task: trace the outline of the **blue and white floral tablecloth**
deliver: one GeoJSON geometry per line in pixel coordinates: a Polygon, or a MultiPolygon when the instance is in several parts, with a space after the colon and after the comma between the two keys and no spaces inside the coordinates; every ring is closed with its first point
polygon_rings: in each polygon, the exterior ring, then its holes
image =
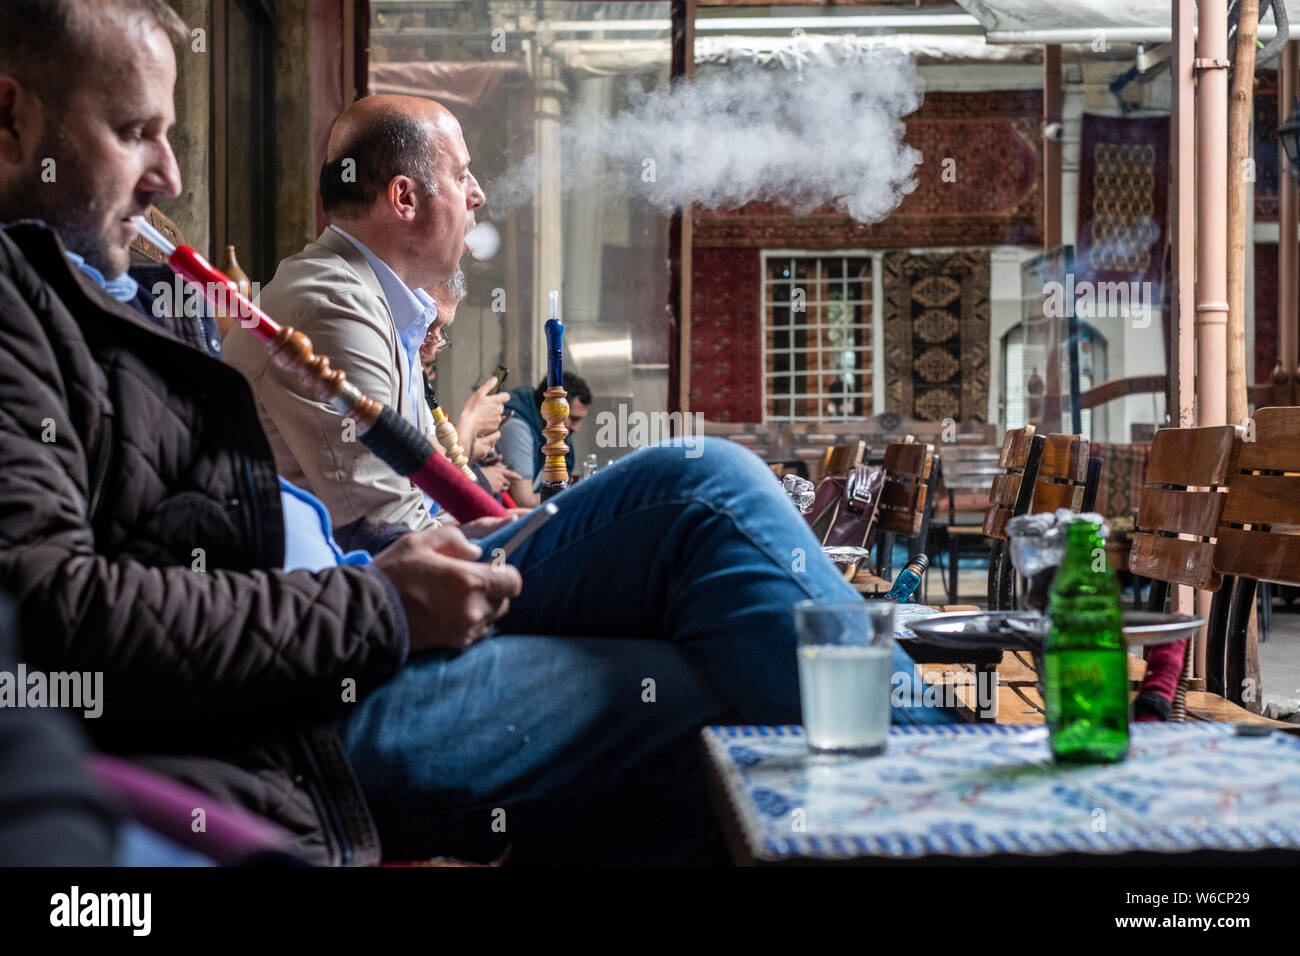
{"type": "Polygon", "coordinates": [[[1003,853],[1043,855],[1071,852],[1110,854],[1132,851],[1180,852],[1202,850],[1300,849],[1300,738],[1277,732],[1261,737],[1238,736],[1230,723],[1133,724],[1130,756],[1120,764],[1065,767],[1051,762],[1045,727],[1015,727],[988,724],[892,728],[886,755],[870,759],[810,755],[801,727],[708,727],[702,731],[709,759],[748,855],[759,861],[864,857],[981,856],[1003,853]]]}

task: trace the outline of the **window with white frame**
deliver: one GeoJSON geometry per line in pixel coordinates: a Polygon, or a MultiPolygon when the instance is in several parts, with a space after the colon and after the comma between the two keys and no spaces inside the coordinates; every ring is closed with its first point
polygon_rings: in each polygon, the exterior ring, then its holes
{"type": "Polygon", "coordinates": [[[872,411],[872,257],[859,254],[831,254],[820,252],[763,252],[764,365],[763,386],[764,421],[821,421],[870,417],[872,411]]]}

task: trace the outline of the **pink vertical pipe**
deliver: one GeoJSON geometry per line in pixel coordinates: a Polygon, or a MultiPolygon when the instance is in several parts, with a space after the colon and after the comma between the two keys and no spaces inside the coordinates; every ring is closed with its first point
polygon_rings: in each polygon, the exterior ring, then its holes
{"type": "Polygon", "coordinates": [[[1198,0],[1197,21],[1196,160],[1197,197],[1196,232],[1196,321],[1197,341],[1196,420],[1198,426],[1225,424],[1227,413],[1227,199],[1227,111],[1228,101],[1227,0],[1198,0]]]}
{"type": "Polygon", "coordinates": [[[1175,348],[1170,351],[1173,357],[1170,420],[1178,427],[1193,427],[1195,423],[1194,383],[1195,379],[1195,145],[1195,74],[1193,69],[1195,0],[1171,0],[1173,18],[1171,145],[1171,210],[1172,300],[1175,311],[1175,348]]]}

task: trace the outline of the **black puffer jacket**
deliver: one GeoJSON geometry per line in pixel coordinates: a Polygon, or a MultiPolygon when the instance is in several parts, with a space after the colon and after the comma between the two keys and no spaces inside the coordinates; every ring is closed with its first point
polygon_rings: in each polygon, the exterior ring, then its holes
{"type": "Polygon", "coordinates": [[[103,672],[103,717],[81,721],[97,745],[259,813],[298,834],[302,856],[315,862],[371,863],[379,858],[378,839],[332,723],[347,712],[345,681],[354,681],[358,698],[391,677],[406,659],[406,621],[392,585],[374,569],[342,567],[318,573],[282,571],[284,535],[277,477],[244,377],[197,348],[197,323],[181,319],[164,328],[106,296],[69,264],[53,231],[25,222],[0,230],[0,584],[17,602],[26,659],[32,669],[103,672]]]}

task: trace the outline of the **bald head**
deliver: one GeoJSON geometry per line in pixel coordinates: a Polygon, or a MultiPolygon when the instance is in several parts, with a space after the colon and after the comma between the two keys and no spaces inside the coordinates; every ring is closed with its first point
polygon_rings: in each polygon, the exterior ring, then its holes
{"type": "Polygon", "coordinates": [[[439,284],[455,273],[466,249],[465,236],[475,223],[473,211],[487,201],[469,168],[470,158],[460,124],[446,108],[433,100],[404,96],[380,95],[361,99],[344,111],[332,126],[320,179],[321,202],[329,220],[378,254],[411,289],[439,284]]]}
{"type": "Polygon", "coordinates": [[[460,135],[459,124],[447,109],[435,101],[412,96],[379,95],[362,98],[350,106],[334,121],[327,146],[326,159],[321,171],[320,189],[324,211],[331,221],[356,219],[367,214],[395,177],[406,176],[422,187],[429,196],[437,193],[437,164],[447,148],[447,138],[460,135]]]}
{"type": "Polygon", "coordinates": [[[339,158],[345,145],[368,133],[381,118],[390,113],[404,116],[427,129],[432,134],[438,121],[456,123],[454,116],[444,107],[434,100],[411,96],[393,95],[374,95],[362,98],[351,105],[338,116],[332,125],[327,148],[327,160],[339,158]]]}

